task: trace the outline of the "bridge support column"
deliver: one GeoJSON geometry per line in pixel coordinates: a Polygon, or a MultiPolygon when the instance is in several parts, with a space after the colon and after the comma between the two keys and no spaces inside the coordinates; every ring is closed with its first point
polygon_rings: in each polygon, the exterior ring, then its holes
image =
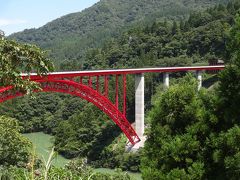
{"type": "Polygon", "coordinates": [[[142,73],[140,74],[136,74],[135,77],[135,128],[136,132],[140,138],[143,137],[144,131],[144,74],[142,73]]]}
{"type": "Polygon", "coordinates": [[[202,71],[196,71],[197,78],[198,82],[198,90],[200,90],[202,86],[202,71]]]}
{"type": "Polygon", "coordinates": [[[166,71],[163,75],[163,83],[165,88],[168,88],[169,86],[169,73],[167,72],[166,71]]]}
{"type": "Polygon", "coordinates": [[[142,73],[140,74],[136,74],[135,77],[135,130],[141,141],[132,146],[128,144],[126,146],[126,151],[136,152],[139,148],[144,146],[144,141],[145,143],[146,138],[144,135],[144,74],[142,73]]]}

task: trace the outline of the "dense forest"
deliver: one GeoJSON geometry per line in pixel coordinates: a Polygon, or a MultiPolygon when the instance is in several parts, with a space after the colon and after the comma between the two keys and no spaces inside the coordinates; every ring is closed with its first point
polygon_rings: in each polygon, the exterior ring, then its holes
{"type": "MultiPolygon", "coordinates": [[[[239,121],[238,99],[239,83],[232,80],[239,78],[239,41],[237,33],[240,29],[238,12],[240,5],[239,1],[232,1],[225,4],[211,5],[219,2],[205,1],[178,1],[178,11],[171,9],[178,14],[155,11],[153,17],[151,7],[157,8],[161,6],[167,8],[173,7],[174,1],[150,1],[147,7],[143,7],[144,1],[132,3],[125,1],[112,9],[113,1],[105,0],[82,12],[87,14],[95,8],[95,12],[104,12],[97,9],[104,5],[108,5],[104,13],[109,16],[109,9],[122,13],[119,19],[127,18],[126,13],[132,11],[123,7],[124,3],[129,8],[139,8],[131,23],[124,22],[121,26],[127,27],[123,32],[117,31],[118,35],[111,33],[94,37],[100,39],[98,44],[91,43],[88,37],[89,42],[81,41],[84,50],[78,54],[69,51],[68,56],[59,53],[59,57],[54,54],[60,51],[64,53],[63,47],[69,48],[74,46],[63,44],[68,41],[79,47],[71,38],[76,32],[69,33],[67,29],[60,34],[53,27],[72,27],[69,24],[65,26],[61,18],[48,24],[38,30],[28,30],[10,37],[26,42],[36,43],[46,49],[51,49],[50,57],[54,57],[59,60],[58,65],[61,70],[72,70],[79,67],[87,69],[171,66],[181,66],[201,64],[207,64],[210,60],[221,59],[232,65],[219,75],[220,81],[219,86],[198,92],[196,87],[197,83],[190,74],[183,78],[183,74],[178,73],[170,75],[174,80],[169,90],[163,91],[161,86],[162,74],[146,74],[146,90],[145,94],[148,129],[147,133],[148,137],[145,148],[136,153],[129,153],[125,152],[126,139],[115,124],[96,107],[77,98],[61,94],[43,93],[16,99],[1,104],[0,114],[17,119],[19,124],[23,128],[20,132],[31,132],[42,131],[55,135],[55,149],[67,158],[87,158],[87,163],[95,167],[121,168],[122,170],[141,171],[144,179],[238,179],[239,155],[239,139],[239,121]],[[43,38],[46,32],[55,33],[52,38],[43,38]],[[147,18],[141,21],[142,16],[147,18]],[[54,43],[59,44],[58,48],[54,43]],[[140,21],[142,23],[133,24],[140,21]],[[58,39],[60,35],[62,39],[58,39]]],[[[128,118],[132,123],[134,119],[134,98],[132,86],[134,77],[128,76],[128,118]]],[[[73,14],[62,18],[73,18],[78,15],[86,19],[87,15],[73,14]]],[[[113,86],[110,80],[110,87],[113,91],[113,86]]],[[[84,27],[90,28],[92,20],[89,25],[84,27]]],[[[74,52],[80,49],[72,48],[74,52]]],[[[87,32],[94,33],[94,29],[87,32]]],[[[19,132],[20,127],[16,126],[19,132]]]]}
{"type": "Polygon", "coordinates": [[[57,68],[61,62],[69,62],[76,61],[80,63],[79,67],[74,67],[79,69],[84,61],[86,51],[90,48],[101,47],[105,42],[113,37],[117,37],[124,31],[131,27],[137,26],[141,26],[145,24],[150,24],[157,19],[158,20],[169,19],[171,20],[176,19],[178,20],[186,18],[192,12],[210,7],[219,3],[225,3],[229,0],[205,0],[201,1],[189,0],[149,0],[134,1],[130,0],[101,0],[100,2],[89,8],[81,12],[67,15],[53,21],[38,29],[31,29],[11,35],[10,38],[16,39],[21,42],[35,43],[42,48],[49,51],[50,56],[54,61],[57,68]]]}

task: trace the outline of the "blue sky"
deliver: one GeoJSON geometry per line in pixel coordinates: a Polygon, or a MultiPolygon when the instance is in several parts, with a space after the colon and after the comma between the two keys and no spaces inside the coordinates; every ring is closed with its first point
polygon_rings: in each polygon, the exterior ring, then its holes
{"type": "Polygon", "coordinates": [[[100,0],[0,0],[0,29],[4,31],[6,35],[8,35],[14,32],[23,31],[21,30],[32,28],[37,28],[57,18],[70,13],[82,11],[84,9],[91,6],[100,0]]]}

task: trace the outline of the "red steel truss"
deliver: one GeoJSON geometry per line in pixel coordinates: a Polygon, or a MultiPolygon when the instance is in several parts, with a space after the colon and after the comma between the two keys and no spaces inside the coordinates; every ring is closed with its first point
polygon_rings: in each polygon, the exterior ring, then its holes
{"type": "MultiPolygon", "coordinates": [[[[196,67],[179,67],[157,68],[128,69],[107,70],[85,71],[61,72],[50,73],[44,76],[40,76],[33,73],[29,75],[31,80],[39,83],[41,87],[43,92],[56,92],[65,93],[82,98],[92,103],[96,106],[112,119],[120,128],[132,144],[133,145],[140,141],[140,139],[126,117],[126,88],[127,90],[126,75],[129,74],[135,74],[153,72],[168,72],[191,71],[220,70],[221,70],[225,67],[223,66],[200,66],[196,67]],[[111,102],[109,98],[109,80],[110,76],[115,78],[115,103],[111,102]],[[122,96],[119,96],[119,77],[122,76],[122,96]],[[119,108],[119,97],[122,97],[122,112],[119,108]]],[[[0,87],[0,102],[2,102],[14,98],[18,96],[23,96],[24,94],[15,91],[11,85],[7,87],[0,87]]],[[[23,79],[29,76],[28,75],[22,74],[23,79]]]]}

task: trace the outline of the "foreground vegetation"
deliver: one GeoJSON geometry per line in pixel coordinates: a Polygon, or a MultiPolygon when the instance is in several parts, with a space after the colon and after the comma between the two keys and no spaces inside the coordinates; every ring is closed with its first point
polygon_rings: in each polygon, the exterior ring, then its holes
{"type": "MultiPolygon", "coordinates": [[[[44,133],[40,132],[36,132],[34,133],[30,133],[24,134],[24,137],[27,137],[33,144],[34,150],[37,157],[42,161],[46,161],[48,158],[52,148],[53,147],[54,137],[44,133]]],[[[57,168],[64,168],[68,163],[70,164],[73,162],[69,162],[72,160],[77,161],[73,159],[66,159],[60,155],[55,152],[55,154],[51,165],[57,168]]],[[[99,173],[108,175],[114,177],[117,175],[119,176],[124,174],[127,172],[121,172],[121,170],[119,169],[99,168],[95,169],[96,168],[92,168],[92,173],[99,173]]],[[[129,176],[133,179],[139,180],[140,178],[141,180],[141,174],[139,173],[132,173],[128,172],[129,176]]]]}
{"type": "Polygon", "coordinates": [[[239,108],[239,100],[240,82],[235,80],[240,79],[240,55],[239,46],[240,16],[237,15],[235,23],[230,32],[231,41],[229,43],[229,47],[231,51],[231,62],[219,76],[219,86],[215,89],[211,91],[202,90],[197,92],[197,82],[188,76],[181,80],[180,83],[172,86],[165,92],[160,95],[156,95],[153,109],[149,112],[150,127],[147,133],[148,138],[144,148],[144,153],[142,161],[142,171],[144,179],[240,179],[239,167],[240,163],[239,158],[239,153],[240,147],[239,143],[240,131],[239,117],[240,113],[239,108]]]}

